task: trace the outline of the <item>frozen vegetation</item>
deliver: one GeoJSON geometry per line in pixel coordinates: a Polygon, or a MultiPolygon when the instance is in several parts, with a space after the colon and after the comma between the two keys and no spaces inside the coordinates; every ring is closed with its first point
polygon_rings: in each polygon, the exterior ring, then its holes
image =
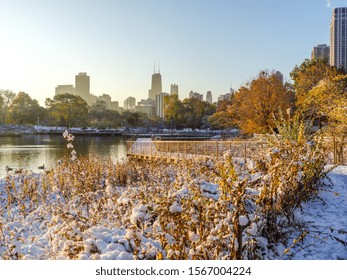
{"type": "Polygon", "coordinates": [[[103,259],[107,260],[142,259],[347,259],[346,240],[346,199],[347,167],[338,167],[332,170],[328,169],[318,143],[299,138],[295,141],[288,139],[273,139],[268,148],[254,161],[234,159],[227,152],[221,160],[182,161],[178,163],[159,161],[148,162],[132,160],[120,163],[89,158],[76,158],[73,148],[73,136],[65,134],[72,158],[63,160],[53,171],[36,174],[26,173],[10,174],[0,182],[0,259],[103,259]]]}

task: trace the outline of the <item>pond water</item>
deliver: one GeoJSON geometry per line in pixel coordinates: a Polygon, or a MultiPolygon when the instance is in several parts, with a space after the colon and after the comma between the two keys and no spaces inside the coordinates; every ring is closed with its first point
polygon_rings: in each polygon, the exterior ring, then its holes
{"type": "MultiPolygon", "coordinates": [[[[57,161],[63,158],[71,152],[71,149],[67,149],[67,143],[62,135],[27,135],[19,137],[0,137],[0,178],[3,178],[6,174],[6,166],[16,169],[32,170],[34,173],[39,171],[38,167],[44,164],[47,168],[54,167],[57,163],[57,161]]],[[[115,161],[122,159],[126,157],[126,140],[118,136],[97,137],[85,136],[76,136],[73,144],[78,156],[96,156],[102,158],[110,158],[115,161]]]]}

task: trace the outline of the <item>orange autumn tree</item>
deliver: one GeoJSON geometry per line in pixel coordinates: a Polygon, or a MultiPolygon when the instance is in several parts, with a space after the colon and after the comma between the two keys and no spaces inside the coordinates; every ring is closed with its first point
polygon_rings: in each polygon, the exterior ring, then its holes
{"type": "Polygon", "coordinates": [[[293,91],[291,85],[287,83],[283,83],[273,72],[261,71],[257,77],[240,88],[235,94],[233,102],[230,109],[232,110],[235,117],[235,121],[241,130],[243,132],[248,134],[255,133],[266,133],[270,132],[275,128],[274,117],[278,117],[282,113],[293,107],[294,101],[293,91]]]}

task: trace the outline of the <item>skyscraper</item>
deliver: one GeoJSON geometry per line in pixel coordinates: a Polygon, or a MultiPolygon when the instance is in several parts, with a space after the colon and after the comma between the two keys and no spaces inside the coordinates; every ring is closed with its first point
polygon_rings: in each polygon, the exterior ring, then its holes
{"type": "Polygon", "coordinates": [[[157,95],[156,96],[156,115],[162,118],[164,118],[164,110],[166,105],[165,102],[165,96],[167,96],[170,94],[166,93],[163,92],[157,95]]]}
{"type": "Polygon", "coordinates": [[[335,8],[332,14],[332,18],[330,28],[330,65],[335,66],[339,68],[342,67],[347,70],[347,8],[335,8]]]}
{"type": "Polygon", "coordinates": [[[317,58],[327,59],[328,63],[329,62],[330,54],[330,47],[325,44],[320,44],[316,46],[312,49],[311,55],[311,59],[319,59],[317,58]]]}
{"type": "Polygon", "coordinates": [[[90,77],[84,72],[82,72],[75,76],[75,94],[81,97],[88,102],[90,98],[90,77]]]}
{"type": "Polygon", "coordinates": [[[152,79],[151,88],[149,91],[148,98],[155,101],[156,99],[156,95],[161,93],[162,91],[162,83],[160,71],[159,69],[157,74],[156,72],[155,74],[155,66],[154,69],[154,74],[152,75],[152,79]]]}
{"type": "Polygon", "coordinates": [[[212,92],[211,91],[207,91],[206,98],[206,102],[210,103],[211,105],[212,103],[212,92]]]}

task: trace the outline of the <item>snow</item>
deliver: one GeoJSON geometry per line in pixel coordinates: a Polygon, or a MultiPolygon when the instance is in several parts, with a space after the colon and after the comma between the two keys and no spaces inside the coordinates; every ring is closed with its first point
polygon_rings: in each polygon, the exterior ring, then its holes
{"type": "Polygon", "coordinates": [[[140,221],[144,219],[146,215],[147,207],[144,205],[139,205],[139,206],[134,208],[130,217],[130,220],[132,224],[136,225],[138,221],[140,221]]]}
{"type": "Polygon", "coordinates": [[[189,240],[192,242],[198,241],[199,237],[198,235],[193,232],[189,232],[189,240]]]}
{"type": "Polygon", "coordinates": [[[255,236],[257,233],[258,229],[257,224],[253,222],[251,225],[251,226],[248,230],[247,228],[247,232],[251,235],[255,236]]]}
{"type": "MultiPolygon", "coordinates": [[[[308,227],[309,232],[305,237],[303,242],[298,242],[290,251],[289,257],[293,259],[305,259],[326,260],[347,259],[347,166],[338,166],[328,174],[333,184],[331,188],[321,190],[318,196],[310,201],[302,204],[302,210],[297,209],[296,213],[296,218],[304,222],[308,227]]],[[[299,237],[293,233],[292,242],[299,237]]]]}
{"type": "MultiPolygon", "coordinates": [[[[151,231],[149,227],[141,235],[137,233],[136,228],[143,225],[149,218],[150,205],[138,204],[133,207],[131,212],[127,213],[129,224],[127,228],[114,224],[110,225],[106,221],[100,222],[93,226],[82,230],[77,225],[58,221],[59,217],[45,212],[45,207],[40,205],[34,209],[24,218],[20,217],[20,209],[14,207],[11,218],[6,221],[6,210],[1,214],[4,216],[2,228],[3,232],[0,241],[0,258],[2,258],[5,251],[9,250],[13,256],[22,255],[22,259],[50,259],[49,252],[54,252],[63,247],[65,252],[76,250],[79,259],[124,260],[135,259],[132,250],[137,246],[135,240],[140,240],[141,244],[138,248],[139,252],[143,252],[139,256],[145,259],[154,258],[161,247],[160,241],[147,236],[151,231]],[[65,240],[58,234],[67,228],[75,240],[83,239],[79,248],[73,247],[71,242],[65,240]]],[[[295,210],[295,216],[298,222],[302,222],[305,227],[302,232],[297,230],[292,232],[288,245],[278,244],[277,250],[280,256],[274,256],[274,258],[303,260],[311,259],[330,260],[347,259],[347,166],[338,166],[328,174],[332,182],[332,187],[322,187],[318,195],[309,201],[301,205],[301,209],[295,210]],[[306,229],[308,230],[303,241],[299,238],[306,229]],[[288,249],[287,253],[280,254],[288,249]]],[[[178,216],[184,212],[181,206],[182,199],[188,199],[190,195],[189,189],[185,186],[181,186],[171,196],[173,203],[165,206],[170,213],[178,216]]],[[[259,227],[253,215],[239,217],[240,226],[247,227],[245,231],[253,238],[257,238],[257,242],[266,248],[268,241],[264,238],[257,236],[259,227]]],[[[124,205],[133,203],[130,191],[124,189],[117,201],[110,198],[118,191],[107,181],[105,189],[111,204],[117,202],[124,205]]],[[[197,178],[195,182],[205,196],[211,199],[216,199],[220,196],[217,184],[213,184],[197,178]]],[[[220,221],[207,238],[207,242],[217,242],[220,238],[217,234],[225,221],[220,221]]],[[[55,203],[64,199],[58,190],[46,198],[55,203]]],[[[188,235],[189,241],[196,242],[204,237],[197,232],[190,231],[188,235]]],[[[175,237],[165,232],[164,236],[168,245],[176,243],[175,237]]],[[[201,245],[189,251],[190,257],[204,249],[201,245]]],[[[168,249],[165,257],[171,257],[180,253],[172,249],[168,249]]],[[[61,252],[53,257],[57,259],[68,259],[67,255],[61,252]]],[[[167,229],[174,229],[178,224],[172,223],[166,224],[167,229]]],[[[152,228],[161,226],[159,222],[154,222],[152,228]]],[[[4,184],[4,180],[0,180],[0,191],[4,184]]],[[[66,212],[73,217],[75,212],[66,212]]],[[[2,190],[2,195],[6,197],[6,192],[2,190]]],[[[192,221],[196,218],[192,215],[192,221]]],[[[0,205],[5,210],[5,206],[0,205]]],[[[226,216],[226,220],[231,218],[226,216]]],[[[266,249],[267,254],[270,249],[266,249]]],[[[268,258],[272,257],[271,253],[268,258]]]]}
{"type": "Polygon", "coordinates": [[[242,215],[239,217],[239,222],[240,226],[246,226],[248,223],[248,218],[246,216],[242,215]]]}
{"type": "Polygon", "coordinates": [[[182,208],[181,207],[177,201],[175,201],[170,207],[169,209],[170,213],[180,213],[182,212],[182,208]]]}
{"type": "Polygon", "coordinates": [[[185,187],[181,189],[172,195],[175,197],[182,198],[188,196],[189,192],[188,188],[186,187],[185,187]]]}

